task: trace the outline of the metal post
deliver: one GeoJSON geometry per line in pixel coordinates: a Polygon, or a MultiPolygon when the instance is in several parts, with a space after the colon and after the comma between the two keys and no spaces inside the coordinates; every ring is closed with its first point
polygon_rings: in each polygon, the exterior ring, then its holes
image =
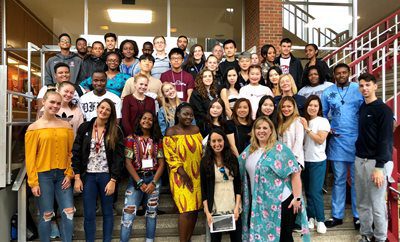
{"type": "Polygon", "coordinates": [[[397,104],[398,98],[397,94],[398,90],[397,91],[398,71],[397,73],[398,68],[398,64],[397,60],[398,56],[398,39],[395,39],[394,44],[394,54],[393,58],[394,58],[393,64],[394,76],[393,74],[394,82],[394,113],[396,121],[397,119],[397,104]]]}
{"type": "Polygon", "coordinates": [[[0,124],[0,150],[1,154],[0,163],[0,188],[6,187],[6,185],[11,183],[11,176],[9,172],[11,168],[11,160],[7,160],[7,155],[6,129],[7,99],[6,95],[7,91],[7,68],[6,64],[0,65],[0,124]]]}
{"type": "Polygon", "coordinates": [[[84,0],[84,35],[88,35],[88,0],[84,0]]]}
{"type": "Polygon", "coordinates": [[[26,208],[27,204],[26,197],[26,179],[24,179],[20,188],[18,191],[18,242],[25,242],[26,240],[26,208]]]}
{"type": "MultiPolygon", "coordinates": [[[[32,92],[31,87],[31,65],[32,43],[30,42],[28,42],[27,59],[27,67],[28,65],[27,78],[28,79],[27,81],[28,89],[27,94],[31,95],[32,92]]],[[[31,120],[31,104],[32,100],[30,99],[28,99],[28,106],[27,119],[29,123],[31,120]]]]}
{"type": "Polygon", "coordinates": [[[353,0],[352,13],[353,11],[353,21],[352,25],[353,27],[353,31],[352,36],[353,34],[353,39],[355,39],[358,35],[358,22],[357,24],[358,18],[357,20],[358,14],[358,0],[353,0]]]}
{"type": "MultiPolygon", "coordinates": [[[[12,125],[8,125],[6,129],[7,129],[8,133],[6,134],[7,136],[7,144],[6,146],[7,150],[6,155],[7,153],[7,164],[8,168],[7,169],[7,184],[11,184],[11,173],[12,153],[12,125]]],[[[13,118],[12,95],[8,94],[7,94],[7,101],[8,99],[7,107],[7,111],[8,115],[7,120],[8,123],[11,123],[13,118]]]]}
{"type": "Polygon", "coordinates": [[[386,46],[382,48],[382,55],[381,53],[382,59],[382,99],[385,103],[386,101],[386,46]]]}
{"type": "MultiPolygon", "coordinates": [[[[245,0],[242,0],[242,13],[241,26],[242,24],[241,29],[241,51],[245,51],[245,30],[246,32],[245,25],[245,0]]],[[[257,53],[259,49],[259,46],[257,46],[257,53]]],[[[282,13],[283,15],[283,12],[282,13]]]]}
{"type": "Polygon", "coordinates": [[[43,45],[40,51],[40,55],[41,69],[41,85],[42,83],[41,87],[43,87],[45,84],[45,66],[46,62],[45,57],[45,51],[43,51],[44,47],[43,49],[44,46],[43,45]]]}
{"type": "Polygon", "coordinates": [[[6,65],[7,63],[7,58],[5,49],[7,46],[6,40],[7,42],[6,35],[6,0],[2,0],[2,48],[1,52],[2,56],[2,65],[6,65]]]}
{"type": "Polygon", "coordinates": [[[170,38],[171,36],[171,0],[167,0],[167,38],[170,38]]]}

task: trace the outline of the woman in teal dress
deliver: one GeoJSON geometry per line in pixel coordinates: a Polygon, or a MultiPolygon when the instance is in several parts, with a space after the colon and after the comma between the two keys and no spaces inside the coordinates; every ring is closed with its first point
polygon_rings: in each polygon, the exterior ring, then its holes
{"type": "Polygon", "coordinates": [[[303,242],[310,242],[310,237],[306,214],[301,196],[302,192],[301,190],[300,167],[293,154],[288,147],[277,141],[275,129],[271,120],[264,116],[257,118],[251,132],[251,137],[250,144],[239,157],[239,165],[242,183],[243,201],[242,224],[243,224],[242,241],[272,241],[289,242],[293,241],[292,233],[293,227],[296,217],[301,224],[303,242]]]}

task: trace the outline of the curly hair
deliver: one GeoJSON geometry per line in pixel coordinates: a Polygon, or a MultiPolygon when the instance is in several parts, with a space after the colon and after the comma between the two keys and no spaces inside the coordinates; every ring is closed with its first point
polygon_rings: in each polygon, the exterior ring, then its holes
{"type": "Polygon", "coordinates": [[[143,132],[140,122],[143,116],[147,113],[151,114],[152,116],[152,125],[150,129],[150,137],[154,142],[158,142],[160,141],[162,136],[161,133],[157,118],[153,112],[149,111],[145,111],[141,114],[140,114],[136,120],[136,127],[134,133],[139,136],[143,136],[143,132]]]}
{"type": "Polygon", "coordinates": [[[215,85],[215,77],[211,70],[207,69],[209,68],[204,68],[204,69],[200,71],[196,78],[195,85],[196,89],[199,93],[204,99],[208,99],[208,92],[206,87],[203,82],[203,77],[204,73],[208,71],[209,72],[212,74],[213,82],[210,87],[209,89],[209,93],[212,97],[216,97],[217,95],[217,89],[215,85]]]}

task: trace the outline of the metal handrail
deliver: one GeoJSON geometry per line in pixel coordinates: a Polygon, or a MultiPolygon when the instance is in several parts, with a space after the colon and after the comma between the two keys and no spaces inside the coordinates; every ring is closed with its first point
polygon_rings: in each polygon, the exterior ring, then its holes
{"type": "Polygon", "coordinates": [[[9,90],[7,90],[7,94],[11,95],[24,97],[30,99],[36,99],[36,96],[29,94],[17,92],[9,90]]]}
{"type": "Polygon", "coordinates": [[[308,17],[314,20],[316,18],[308,13],[308,12],[297,6],[298,5],[292,2],[284,1],[283,4],[284,6],[285,4],[293,6],[294,8],[298,10],[304,14],[308,17]]]}
{"type": "Polygon", "coordinates": [[[361,34],[344,45],[342,46],[337,50],[326,56],[324,59],[326,61],[331,58],[338,53],[346,48],[351,46],[372,32],[378,29],[383,23],[387,22],[393,18],[397,16],[396,15],[400,14],[400,8],[393,13],[376,24],[369,28],[361,34]]]}
{"type": "Polygon", "coordinates": [[[26,177],[26,167],[24,162],[23,165],[20,169],[18,174],[14,182],[12,187],[12,191],[19,191],[23,182],[26,177]]]}

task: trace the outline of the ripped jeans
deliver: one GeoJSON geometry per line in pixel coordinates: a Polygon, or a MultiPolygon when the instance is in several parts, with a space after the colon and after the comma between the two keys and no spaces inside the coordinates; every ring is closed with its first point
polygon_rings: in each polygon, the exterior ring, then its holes
{"type": "Polygon", "coordinates": [[[55,216],[54,209],[54,198],[56,199],[58,204],[62,222],[60,226],[61,237],[64,242],[72,241],[73,227],[73,219],[75,210],[73,202],[73,195],[72,186],[66,189],[62,189],[62,182],[65,176],[64,173],[65,170],[57,169],[52,169],[52,170],[38,173],[38,178],[41,195],[37,197],[40,214],[38,229],[40,241],[45,242],[50,241],[51,223],[51,219],[55,216]]]}
{"type": "MultiPolygon", "coordinates": [[[[123,215],[121,219],[121,227],[120,240],[123,242],[129,241],[130,236],[132,228],[132,224],[136,217],[137,208],[140,206],[142,201],[145,209],[146,209],[145,215],[146,219],[146,241],[153,240],[155,236],[157,215],[157,209],[159,202],[159,190],[161,186],[161,182],[159,180],[155,189],[152,194],[147,194],[141,191],[134,188],[134,182],[132,178],[130,178],[127,189],[125,195],[125,200],[124,204],[123,215]]],[[[143,177],[144,183],[149,184],[153,179],[155,175],[147,177],[143,177]]]]}

